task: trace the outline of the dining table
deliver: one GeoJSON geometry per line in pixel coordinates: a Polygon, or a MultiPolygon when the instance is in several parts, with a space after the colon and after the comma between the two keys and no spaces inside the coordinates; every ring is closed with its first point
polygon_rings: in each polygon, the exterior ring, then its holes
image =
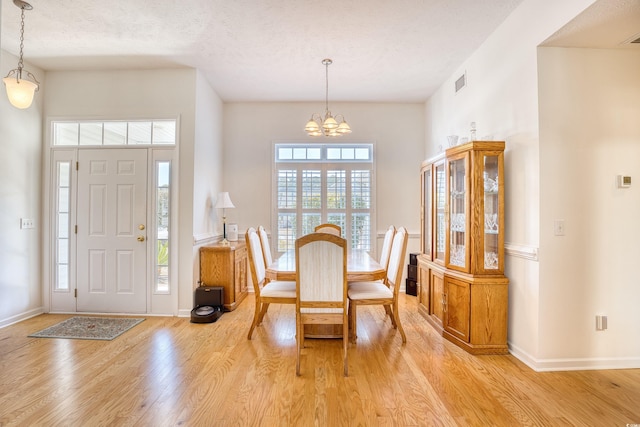
{"type": "MultiPolygon", "coordinates": [[[[356,249],[347,251],[347,282],[360,281],[373,281],[385,279],[386,271],[379,262],[370,255],[367,251],[360,249],[356,249]]],[[[266,276],[269,280],[292,281],[296,281],[296,269],[295,250],[292,249],[285,252],[270,265],[266,270],[266,276]]]]}
{"type": "MultiPolygon", "coordinates": [[[[347,282],[360,281],[375,281],[384,279],[386,276],[386,271],[379,262],[370,255],[367,251],[359,249],[356,249],[347,251],[347,282]]],[[[268,280],[289,281],[296,281],[296,269],[295,250],[293,249],[284,253],[271,264],[266,270],[265,275],[268,280]]],[[[305,338],[342,338],[343,330],[343,326],[340,324],[333,325],[329,324],[306,324],[304,332],[305,338]]]]}

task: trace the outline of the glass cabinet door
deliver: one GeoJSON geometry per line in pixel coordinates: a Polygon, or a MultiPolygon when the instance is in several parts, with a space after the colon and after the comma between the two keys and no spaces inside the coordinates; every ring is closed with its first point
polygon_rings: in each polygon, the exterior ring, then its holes
{"type": "Polygon", "coordinates": [[[499,248],[501,235],[500,219],[500,209],[499,178],[500,174],[499,165],[499,155],[483,155],[483,174],[484,210],[483,214],[484,218],[484,270],[498,270],[501,263],[499,258],[500,254],[499,248]]]}
{"type": "Polygon", "coordinates": [[[433,221],[432,200],[432,169],[430,164],[423,172],[422,186],[423,190],[422,196],[424,200],[422,204],[423,208],[422,216],[423,220],[423,230],[422,234],[423,238],[422,245],[422,253],[426,255],[430,261],[432,258],[432,247],[433,243],[432,238],[433,221]]]}
{"type": "Polygon", "coordinates": [[[434,182],[435,202],[434,211],[435,223],[433,244],[435,248],[434,259],[444,263],[445,253],[445,242],[446,238],[445,229],[445,206],[446,202],[445,193],[446,187],[445,166],[443,162],[439,164],[435,165],[434,182]]]}
{"type": "Polygon", "coordinates": [[[448,266],[460,270],[467,271],[468,267],[469,251],[467,247],[468,235],[468,230],[467,193],[468,189],[467,178],[467,157],[463,156],[449,161],[449,225],[448,248],[449,252],[447,258],[448,266]]]}

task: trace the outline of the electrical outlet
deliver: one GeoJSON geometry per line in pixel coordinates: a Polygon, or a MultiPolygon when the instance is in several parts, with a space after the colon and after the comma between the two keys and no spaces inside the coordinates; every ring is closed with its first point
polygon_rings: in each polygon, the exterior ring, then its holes
{"type": "Polygon", "coordinates": [[[30,229],[34,228],[34,221],[31,219],[25,218],[21,218],[20,223],[20,228],[23,229],[30,229]]]}
{"type": "Polygon", "coordinates": [[[565,222],[563,219],[559,219],[554,221],[554,235],[557,236],[564,236],[565,234],[565,222]]]}

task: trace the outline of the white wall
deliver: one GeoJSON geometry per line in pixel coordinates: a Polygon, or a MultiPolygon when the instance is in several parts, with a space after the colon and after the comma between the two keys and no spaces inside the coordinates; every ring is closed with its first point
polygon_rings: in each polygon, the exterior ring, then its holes
{"type": "Polygon", "coordinates": [[[439,145],[446,146],[446,135],[453,134],[468,136],[469,122],[476,121],[479,139],[488,134],[494,139],[506,141],[505,164],[506,241],[507,245],[506,274],[510,281],[508,342],[512,353],[534,368],[541,366],[543,354],[541,348],[553,330],[543,329],[542,319],[547,313],[547,308],[540,303],[541,287],[560,285],[541,281],[537,255],[540,244],[540,205],[545,196],[540,194],[540,174],[547,166],[540,163],[539,154],[538,85],[537,46],[591,4],[594,0],[575,0],[559,2],[551,0],[525,0],[485,42],[443,85],[429,100],[426,107],[426,153],[430,156],[437,153],[439,145]],[[456,95],[454,91],[454,81],[466,71],[468,85],[456,95]]]}
{"type": "Polygon", "coordinates": [[[208,238],[220,233],[218,221],[218,214],[214,208],[218,192],[222,191],[223,169],[223,147],[222,132],[223,104],[220,98],[213,90],[202,74],[198,71],[197,75],[195,133],[194,170],[194,207],[193,218],[194,236],[201,238],[208,238]]]}
{"type": "MultiPolygon", "coordinates": [[[[181,287],[181,301],[193,301],[193,292],[199,279],[199,247],[205,244],[213,242],[219,238],[222,233],[218,213],[214,207],[217,200],[217,194],[223,190],[223,141],[222,137],[223,121],[223,103],[200,72],[197,72],[196,85],[195,138],[193,164],[193,230],[194,242],[192,248],[193,262],[192,267],[193,283],[191,287],[181,287]]],[[[182,304],[180,315],[187,315],[192,307],[182,304]]]]}
{"type": "MultiPolygon", "coordinates": [[[[0,178],[0,277],[0,326],[7,325],[42,312],[41,272],[40,263],[41,258],[40,241],[42,219],[40,198],[41,190],[42,150],[41,146],[42,122],[42,95],[45,81],[44,72],[25,62],[25,68],[32,72],[42,84],[31,107],[22,111],[10,105],[3,86],[0,95],[0,178]],[[34,220],[34,229],[20,229],[20,218],[29,218],[34,220]]],[[[17,66],[18,58],[0,49],[0,72],[3,77],[12,69],[17,66]]]]}
{"type": "MultiPolygon", "coordinates": [[[[196,69],[167,69],[161,70],[127,71],[51,71],[47,73],[47,88],[44,107],[48,118],[99,118],[126,119],[179,118],[179,171],[177,201],[179,207],[178,242],[178,285],[179,289],[177,309],[188,313],[192,307],[192,291],[195,280],[193,276],[194,192],[194,160],[196,141],[196,69]]],[[[207,139],[201,131],[198,135],[198,145],[207,139]]]]}
{"type": "Polygon", "coordinates": [[[224,188],[228,191],[236,207],[227,213],[228,221],[237,222],[241,232],[252,226],[264,225],[270,232],[271,222],[272,147],[274,142],[370,142],[375,143],[377,199],[376,231],[383,234],[390,224],[406,227],[412,235],[409,244],[408,253],[419,250],[420,209],[419,204],[420,183],[419,178],[420,164],[424,157],[424,106],[419,104],[373,103],[333,103],[329,106],[334,114],[344,114],[354,133],[336,139],[308,137],[303,129],[312,112],[321,112],[325,109],[321,103],[229,103],[224,105],[224,188]]]}
{"type": "Polygon", "coordinates": [[[618,367],[640,366],[640,280],[634,267],[640,258],[640,221],[640,80],[640,50],[615,50],[539,48],[540,86],[540,127],[541,195],[540,272],[540,303],[544,313],[540,319],[540,330],[546,332],[540,342],[539,358],[571,366],[577,362],[586,365],[618,367]],[[595,314],[608,315],[608,330],[600,333],[595,330],[595,314]],[[620,174],[632,176],[633,187],[626,189],[617,188],[616,176],[620,174]],[[564,219],[566,227],[566,236],[554,236],[553,225],[555,219],[564,219]]]}

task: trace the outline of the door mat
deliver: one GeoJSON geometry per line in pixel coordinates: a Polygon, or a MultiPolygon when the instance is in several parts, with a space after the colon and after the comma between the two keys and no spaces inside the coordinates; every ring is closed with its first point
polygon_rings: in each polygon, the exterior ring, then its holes
{"type": "Polygon", "coordinates": [[[51,338],[83,339],[94,340],[112,340],[146,319],[143,318],[108,318],[86,317],[72,317],[57,324],[30,335],[28,337],[51,338]]]}

